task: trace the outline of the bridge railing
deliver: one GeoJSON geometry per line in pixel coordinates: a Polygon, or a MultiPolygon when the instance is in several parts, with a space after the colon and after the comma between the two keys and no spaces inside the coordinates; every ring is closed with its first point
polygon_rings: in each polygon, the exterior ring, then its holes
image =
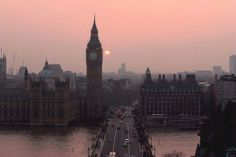
{"type": "Polygon", "coordinates": [[[154,157],[153,153],[152,152],[153,147],[149,142],[149,136],[144,126],[139,120],[136,116],[135,118],[135,122],[136,128],[138,132],[140,140],[142,155],[142,157],[154,157]]]}
{"type": "Polygon", "coordinates": [[[88,149],[88,157],[99,157],[99,150],[100,152],[101,147],[101,143],[104,139],[107,133],[108,123],[108,122],[109,121],[105,120],[102,125],[97,132],[96,136],[93,138],[93,142],[91,146],[88,149]],[[98,152],[96,152],[97,150],[98,152]]]}

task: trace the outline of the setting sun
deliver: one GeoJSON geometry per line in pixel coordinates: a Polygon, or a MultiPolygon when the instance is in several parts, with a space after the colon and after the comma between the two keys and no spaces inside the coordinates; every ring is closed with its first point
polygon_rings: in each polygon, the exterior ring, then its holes
{"type": "Polygon", "coordinates": [[[105,55],[110,55],[112,53],[108,50],[106,50],[104,51],[105,55]]]}

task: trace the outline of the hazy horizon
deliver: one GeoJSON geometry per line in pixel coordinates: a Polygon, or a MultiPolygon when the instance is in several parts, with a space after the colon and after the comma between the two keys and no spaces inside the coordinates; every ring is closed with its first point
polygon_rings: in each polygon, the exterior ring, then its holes
{"type": "Polygon", "coordinates": [[[221,65],[224,70],[228,71],[229,56],[236,53],[236,0],[211,0],[207,1],[201,0],[151,0],[147,1],[127,0],[103,0],[97,1],[93,0],[81,1],[74,0],[66,1],[47,0],[35,1],[26,0],[22,1],[16,0],[2,0],[0,3],[0,18],[1,24],[0,35],[0,46],[7,55],[8,63],[8,69],[12,63],[13,53],[15,50],[15,71],[19,69],[23,62],[28,68],[30,72],[39,72],[42,68],[47,57],[49,63],[61,64],[63,70],[70,70],[76,72],[85,72],[86,67],[85,58],[85,54],[86,46],[90,36],[90,32],[92,25],[94,11],[96,14],[96,20],[99,32],[99,36],[104,50],[109,50],[112,54],[104,56],[104,62],[103,66],[104,72],[115,71],[119,68],[121,63],[125,62],[128,70],[143,73],[148,66],[153,73],[160,72],[165,72],[170,73],[180,71],[211,70],[213,65],[221,65]]]}

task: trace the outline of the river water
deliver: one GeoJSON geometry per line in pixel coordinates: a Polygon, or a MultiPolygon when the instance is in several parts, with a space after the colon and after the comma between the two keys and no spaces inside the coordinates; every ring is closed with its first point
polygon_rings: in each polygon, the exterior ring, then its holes
{"type": "Polygon", "coordinates": [[[153,145],[156,148],[153,150],[157,150],[154,153],[159,157],[163,156],[164,154],[171,153],[175,151],[183,153],[183,156],[185,157],[189,157],[195,155],[195,153],[196,147],[199,142],[200,138],[197,135],[198,131],[183,131],[175,129],[157,128],[151,128],[153,129],[149,129],[150,141],[153,145]]]}
{"type": "MultiPolygon", "coordinates": [[[[30,127],[31,128],[23,127],[4,127],[0,126],[0,157],[87,157],[88,146],[91,144],[91,139],[95,134],[97,129],[95,128],[74,127],[66,128],[30,127]]],[[[177,130],[171,129],[150,129],[149,132],[152,138],[152,142],[156,149],[156,154],[159,156],[166,153],[176,150],[184,152],[187,157],[189,157],[194,154],[195,149],[199,139],[196,135],[196,132],[182,132],[177,130]]]]}

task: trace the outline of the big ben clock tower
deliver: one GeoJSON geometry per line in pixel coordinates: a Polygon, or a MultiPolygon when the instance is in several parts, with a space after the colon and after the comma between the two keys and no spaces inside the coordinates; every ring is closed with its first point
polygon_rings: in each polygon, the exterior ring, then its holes
{"type": "Polygon", "coordinates": [[[102,101],[102,72],[103,52],[102,47],[98,37],[98,31],[96,25],[95,16],[92,28],[91,33],[90,39],[87,45],[86,54],[87,74],[87,115],[87,120],[95,122],[102,118],[104,109],[102,101]]]}

